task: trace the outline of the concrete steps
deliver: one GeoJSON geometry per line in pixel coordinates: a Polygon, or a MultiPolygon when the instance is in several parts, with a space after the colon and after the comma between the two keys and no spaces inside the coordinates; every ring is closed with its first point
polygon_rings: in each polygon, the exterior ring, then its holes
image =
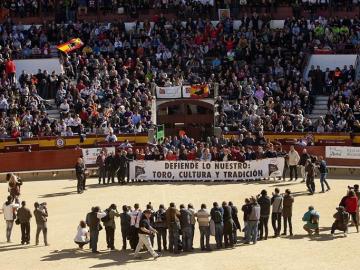
{"type": "Polygon", "coordinates": [[[46,100],[47,104],[48,104],[53,108],[51,109],[50,109],[46,111],[50,119],[53,119],[60,120],[60,111],[58,110],[54,99],[48,99],[50,100],[46,100]]]}
{"type": "Polygon", "coordinates": [[[315,97],[315,102],[313,107],[312,114],[308,116],[311,120],[317,120],[320,116],[324,116],[327,114],[328,110],[327,106],[328,102],[328,96],[320,96],[320,95],[315,97]]]}

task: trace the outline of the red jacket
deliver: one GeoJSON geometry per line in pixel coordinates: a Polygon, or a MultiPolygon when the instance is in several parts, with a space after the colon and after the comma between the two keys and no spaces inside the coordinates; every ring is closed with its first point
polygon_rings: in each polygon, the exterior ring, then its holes
{"type": "Polygon", "coordinates": [[[358,205],[358,200],[357,196],[352,196],[354,197],[347,197],[345,201],[345,207],[347,212],[351,213],[355,213],[357,211],[358,205]]]}
{"type": "Polygon", "coordinates": [[[166,160],[172,161],[173,160],[177,160],[177,158],[175,154],[169,155],[170,154],[166,155],[166,160]]]}
{"type": "Polygon", "coordinates": [[[8,60],[5,64],[5,70],[7,74],[14,73],[16,73],[16,67],[15,63],[11,60],[8,60]]]}

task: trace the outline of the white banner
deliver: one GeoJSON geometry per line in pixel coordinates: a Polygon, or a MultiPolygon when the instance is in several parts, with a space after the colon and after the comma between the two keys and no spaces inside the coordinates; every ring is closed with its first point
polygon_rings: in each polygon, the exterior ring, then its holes
{"type": "Polygon", "coordinates": [[[111,152],[115,153],[115,147],[103,147],[101,148],[90,148],[82,149],[83,158],[86,165],[92,165],[96,164],[96,160],[98,155],[100,154],[101,150],[105,149],[107,153],[111,153],[111,152]]]}
{"type": "Polygon", "coordinates": [[[326,158],[330,158],[347,159],[360,159],[360,147],[356,147],[338,146],[326,146],[325,155],[326,153],[326,158]]]}
{"type": "Polygon", "coordinates": [[[183,161],[151,161],[137,160],[130,163],[130,178],[133,179],[167,181],[192,181],[204,180],[211,181],[234,180],[241,180],[260,179],[270,177],[281,177],[284,166],[284,158],[270,158],[261,160],[247,161],[242,163],[234,161],[230,162],[223,162],[183,161]]]}
{"type": "Polygon", "coordinates": [[[160,99],[166,99],[177,98],[181,98],[181,92],[182,88],[181,86],[169,87],[158,87],[157,85],[156,90],[156,97],[160,99]]]}

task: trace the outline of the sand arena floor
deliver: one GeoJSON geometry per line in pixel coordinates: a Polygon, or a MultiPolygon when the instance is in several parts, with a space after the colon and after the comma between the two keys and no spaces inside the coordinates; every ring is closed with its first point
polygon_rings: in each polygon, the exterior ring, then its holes
{"type": "MultiPolygon", "coordinates": [[[[103,186],[97,185],[97,179],[89,179],[87,191],[81,195],[76,194],[74,180],[24,182],[21,199],[26,200],[31,209],[34,202],[47,202],[49,211],[48,231],[49,247],[44,247],[40,236],[41,246],[34,246],[36,225],[33,218],[31,222],[31,244],[27,246],[20,245],[20,227],[14,225],[11,244],[5,242],[5,221],[0,221],[0,255],[1,269],[20,269],[33,270],[46,269],[75,270],[92,268],[119,269],[198,269],[262,269],[340,269],[357,265],[360,253],[359,242],[360,236],[352,226],[347,239],[340,234],[332,237],[329,230],[333,220],[332,216],[338,203],[347,190],[347,186],[355,184],[356,180],[329,180],[332,190],[328,193],[309,196],[305,190],[304,184],[299,182],[237,183],[208,184],[204,183],[194,184],[185,183],[175,184],[135,184],[123,186],[115,185],[103,186]],[[87,248],[82,251],[78,250],[73,241],[79,220],[84,219],[91,206],[98,205],[103,209],[115,202],[121,210],[121,205],[139,202],[143,208],[150,200],[156,208],[161,202],[167,205],[171,200],[177,204],[190,202],[198,209],[201,203],[206,203],[209,209],[213,201],[232,200],[240,209],[245,197],[258,194],[264,187],[270,194],[276,186],[283,192],[287,187],[291,189],[295,197],[293,216],[294,238],[284,237],[259,242],[255,245],[246,246],[239,244],[233,249],[224,249],[219,251],[203,252],[199,250],[199,230],[196,230],[194,242],[195,252],[176,255],[165,253],[156,262],[146,253],[143,260],[134,260],[131,252],[118,250],[111,252],[106,249],[105,232],[101,230],[99,238],[100,255],[93,255],[87,248]],[[321,215],[320,222],[321,232],[319,237],[309,238],[303,230],[302,216],[309,205],[314,205],[321,215]]],[[[120,220],[116,220],[117,228],[115,235],[115,245],[117,249],[121,248],[120,220]]],[[[7,187],[5,183],[0,183],[0,197],[3,203],[7,195],[7,187]]],[[[318,178],[316,184],[319,192],[320,185],[318,178]]],[[[268,231],[273,235],[271,224],[268,231]]],[[[214,237],[211,237],[211,244],[215,243],[214,237]]],[[[239,216],[242,220],[242,211],[239,216]]]]}

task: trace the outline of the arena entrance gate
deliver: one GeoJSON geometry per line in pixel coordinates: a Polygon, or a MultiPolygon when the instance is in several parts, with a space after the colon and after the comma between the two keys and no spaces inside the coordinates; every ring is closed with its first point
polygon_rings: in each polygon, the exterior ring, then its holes
{"type": "Polygon", "coordinates": [[[166,136],[178,136],[180,131],[184,130],[188,136],[196,139],[197,140],[204,139],[208,136],[212,136],[214,129],[214,100],[186,100],[182,99],[180,100],[157,101],[157,124],[163,124],[165,128],[165,132],[166,136]]]}

